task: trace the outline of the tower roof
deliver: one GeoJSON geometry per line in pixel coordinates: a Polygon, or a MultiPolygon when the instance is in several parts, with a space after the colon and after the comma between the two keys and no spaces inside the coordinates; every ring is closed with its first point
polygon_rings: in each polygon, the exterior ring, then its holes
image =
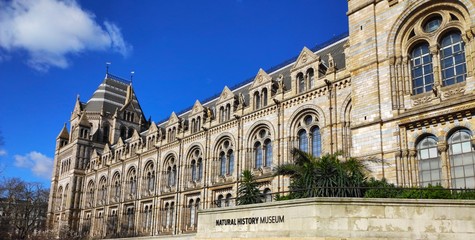
{"type": "Polygon", "coordinates": [[[84,109],[88,112],[101,112],[105,113],[114,114],[117,108],[121,109],[127,104],[133,104],[135,109],[140,113],[142,113],[142,111],[139,104],[131,85],[130,81],[125,80],[110,74],[107,74],[104,80],[98,87],[92,96],[86,104],[84,109]],[[127,93],[129,93],[129,97],[127,93]]]}
{"type": "Polygon", "coordinates": [[[66,126],[66,122],[64,125],[64,126],[58,136],[57,139],[67,139],[65,140],[69,139],[69,133],[66,126]]]}

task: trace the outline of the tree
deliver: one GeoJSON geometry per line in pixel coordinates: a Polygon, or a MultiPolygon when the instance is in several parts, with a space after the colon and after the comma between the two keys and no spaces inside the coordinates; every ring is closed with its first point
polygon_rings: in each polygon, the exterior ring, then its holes
{"type": "Polygon", "coordinates": [[[240,205],[252,204],[257,203],[261,203],[263,198],[263,194],[260,191],[258,187],[258,183],[256,182],[252,173],[248,170],[244,170],[242,174],[242,179],[240,183],[239,184],[238,191],[237,204],[240,205]]]}
{"type": "Polygon", "coordinates": [[[327,154],[319,158],[315,157],[310,154],[295,148],[292,150],[293,162],[281,165],[276,168],[276,175],[283,175],[291,177],[291,182],[289,187],[291,192],[290,198],[323,197],[362,197],[364,194],[364,188],[366,185],[366,178],[365,174],[366,168],[361,162],[353,158],[344,161],[340,161],[337,154],[327,154]]]}
{"type": "Polygon", "coordinates": [[[48,203],[48,197],[49,191],[41,186],[39,183],[32,183],[26,182],[18,178],[9,178],[1,181],[0,186],[0,207],[3,213],[0,217],[0,239],[28,239],[37,233],[45,230],[46,218],[46,214],[48,203]]]}

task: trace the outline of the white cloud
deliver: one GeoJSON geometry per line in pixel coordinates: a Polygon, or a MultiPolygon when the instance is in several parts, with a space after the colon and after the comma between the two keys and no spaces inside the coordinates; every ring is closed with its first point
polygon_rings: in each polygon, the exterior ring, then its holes
{"type": "MultiPolygon", "coordinates": [[[[0,49],[2,48],[7,52],[11,52],[15,50],[22,50],[26,51],[29,57],[28,64],[35,69],[46,71],[52,66],[62,68],[68,67],[69,63],[67,57],[70,54],[75,54],[90,50],[93,51],[97,50],[102,51],[111,50],[127,56],[131,50],[131,46],[124,41],[119,27],[112,23],[105,20],[103,27],[97,23],[93,14],[82,9],[75,0],[13,0],[11,1],[0,1],[0,49]]],[[[6,56],[0,56],[0,59],[6,59],[6,56]]]]}
{"type": "Polygon", "coordinates": [[[15,155],[14,158],[15,161],[14,164],[16,167],[25,168],[30,168],[33,173],[37,176],[48,179],[51,178],[53,167],[53,159],[48,157],[41,153],[33,151],[25,155],[15,155]]]}
{"type": "Polygon", "coordinates": [[[2,156],[6,156],[7,155],[7,151],[3,149],[0,149],[0,158],[2,156]]]}

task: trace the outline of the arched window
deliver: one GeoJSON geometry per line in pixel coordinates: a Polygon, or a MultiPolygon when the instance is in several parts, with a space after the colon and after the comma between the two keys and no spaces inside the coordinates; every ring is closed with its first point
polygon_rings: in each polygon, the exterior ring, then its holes
{"type": "Polygon", "coordinates": [[[308,139],[306,130],[302,130],[298,133],[299,141],[299,149],[303,151],[308,151],[308,139]]]}
{"type": "Polygon", "coordinates": [[[197,198],[195,204],[195,212],[194,221],[192,221],[192,225],[193,223],[196,227],[198,220],[198,218],[197,213],[200,208],[200,198],[197,198]]]}
{"type": "Polygon", "coordinates": [[[191,133],[195,133],[196,131],[196,123],[195,119],[192,119],[191,122],[191,133]]]}
{"type": "Polygon", "coordinates": [[[143,180],[144,178],[144,183],[142,189],[145,190],[146,195],[147,194],[150,193],[154,190],[155,184],[155,174],[153,161],[152,163],[151,161],[147,163],[144,169],[144,175],[143,180]]]}
{"type": "Polygon", "coordinates": [[[261,103],[260,95],[258,91],[257,90],[254,94],[254,105],[256,110],[259,109],[260,109],[260,101],[261,103]]]}
{"type": "Polygon", "coordinates": [[[318,157],[321,155],[321,137],[320,130],[318,126],[317,126],[312,129],[312,155],[318,157]]]}
{"type": "Polygon", "coordinates": [[[220,107],[220,111],[219,109],[220,115],[218,116],[220,116],[219,120],[221,120],[218,122],[224,122],[225,120],[225,112],[224,107],[220,107]]]}
{"type": "Polygon", "coordinates": [[[106,200],[107,190],[106,181],[107,181],[105,177],[102,177],[99,183],[99,192],[98,196],[99,202],[101,205],[105,204],[106,200]]]}
{"type": "Polygon", "coordinates": [[[132,232],[134,228],[134,207],[127,207],[126,212],[127,230],[128,232],[132,232]]]}
{"type": "Polygon", "coordinates": [[[319,121],[315,113],[306,113],[297,123],[297,132],[298,148],[302,151],[309,153],[316,157],[320,156],[322,152],[321,145],[321,137],[319,125],[319,121]]]}
{"type": "Polygon", "coordinates": [[[134,132],[134,129],[133,128],[129,128],[127,138],[131,138],[134,132]]]}
{"type": "Polygon", "coordinates": [[[192,181],[196,181],[197,177],[197,165],[195,160],[192,160],[191,165],[191,169],[192,181]]]}
{"type": "Polygon", "coordinates": [[[266,188],[263,192],[263,196],[264,200],[263,198],[264,201],[262,202],[272,202],[272,191],[268,188],[266,188]]]}
{"type": "Polygon", "coordinates": [[[137,193],[137,183],[136,172],[135,168],[131,168],[128,172],[127,177],[128,185],[129,195],[132,196],[137,193]]]}
{"type": "Polygon", "coordinates": [[[256,142],[254,146],[255,162],[255,168],[261,168],[262,166],[262,157],[263,159],[262,152],[262,147],[260,142],[256,142]]]}
{"type": "Polygon", "coordinates": [[[109,142],[110,128],[111,127],[107,124],[104,124],[103,129],[103,137],[102,142],[107,143],[109,142]]]}
{"type": "Polygon", "coordinates": [[[62,207],[63,211],[65,209],[67,209],[68,197],[69,185],[66,185],[63,195],[62,202],[62,207]]]}
{"type": "Polygon", "coordinates": [[[191,181],[196,182],[201,180],[202,176],[202,156],[201,149],[199,148],[193,148],[188,154],[187,160],[191,162],[190,163],[188,172],[189,176],[187,177],[188,181],[191,181]]]}
{"type": "Polygon", "coordinates": [[[167,228],[171,227],[170,226],[171,218],[171,214],[170,207],[169,203],[166,203],[165,206],[165,213],[166,215],[164,227],[167,228]]]}
{"type": "Polygon", "coordinates": [[[253,148],[253,168],[257,168],[256,169],[264,167],[269,167],[272,163],[272,148],[271,135],[269,129],[265,126],[266,127],[261,127],[256,130],[250,137],[252,145],[249,146],[253,148]]]}
{"type": "Polygon", "coordinates": [[[297,76],[297,81],[299,93],[301,93],[305,91],[306,89],[304,75],[301,73],[300,72],[297,76]]]}
{"type": "Polygon", "coordinates": [[[226,157],[224,152],[221,152],[220,157],[220,175],[223,176],[226,174],[226,157]]]}
{"type": "Polygon", "coordinates": [[[443,86],[446,86],[465,81],[466,75],[465,53],[464,48],[464,43],[459,32],[451,32],[441,39],[440,48],[440,55],[442,78],[442,82],[443,86]]]}
{"type": "Polygon", "coordinates": [[[171,187],[175,186],[176,182],[177,174],[177,167],[175,163],[175,159],[174,155],[168,155],[165,159],[165,169],[164,169],[166,174],[163,174],[163,182],[167,187],[171,187]]]}
{"type": "Polygon", "coordinates": [[[460,129],[453,133],[450,137],[448,142],[449,144],[449,149],[451,172],[451,178],[452,188],[475,188],[475,153],[472,147],[471,140],[471,132],[465,129],[460,129]]]}
{"type": "Polygon", "coordinates": [[[190,212],[190,216],[189,225],[190,226],[194,225],[195,221],[196,208],[194,207],[196,207],[194,203],[194,200],[192,199],[191,198],[188,204],[188,207],[190,212]]]}
{"type": "Polygon", "coordinates": [[[417,145],[417,150],[419,166],[419,177],[421,186],[436,185],[441,184],[441,173],[440,160],[439,155],[437,149],[437,139],[433,136],[425,136],[417,145]]]}
{"type": "Polygon", "coordinates": [[[227,174],[230,175],[233,173],[234,165],[234,154],[233,150],[229,150],[228,153],[228,163],[227,174]]]}
{"type": "Polygon", "coordinates": [[[88,186],[88,191],[86,197],[86,201],[88,205],[88,207],[92,207],[94,202],[94,185],[95,185],[94,181],[90,180],[92,181],[89,181],[88,186]]]}
{"type": "Polygon", "coordinates": [[[272,164],[272,143],[270,139],[267,139],[264,143],[264,149],[265,155],[264,153],[265,158],[264,165],[265,163],[265,167],[270,167],[272,164]]]}
{"type": "Polygon", "coordinates": [[[413,88],[413,95],[418,94],[426,92],[431,91],[434,83],[432,61],[432,56],[429,50],[429,43],[421,43],[413,48],[411,52],[411,69],[413,88]]]}
{"type": "Polygon", "coordinates": [[[315,87],[315,81],[314,72],[313,68],[309,68],[307,71],[307,78],[309,81],[309,88],[311,89],[315,87]]]}
{"type": "Polygon", "coordinates": [[[202,117],[198,116],[196,122],[196,127],[195,131],[198,132],[201,130],[201,118],[202,117]]]}
{"type": "Polygon", "coordinates": [[[225,203],[225,207],[228,207],[232,205],[232,196],[229,192],[226,196],[225,203]]]}
{"type": "Polygon", "coordinates": [[[223,204],[224,200],[224,196],[223,195],[219,195],[216,201],[216,205],[217,207],[221,207],[225,204],[223,204]]]}
{"type": "Polygon", "coordinates": [[[268,103],[267,102],[268,95],[267,90],[265,87],[262,91],[262,105],[263,107],[267,106],[268,103]]]}
{"type": "Polygon", "coordinates": [[[217,146],[219,146],[217,150],[218,154],[218,160],[214,165],[217,172],[215,172],[221,176],[232,175],[234,167],[234,157],[233,146],[230,141],[231,140],[227,139],[223,141],[217,146]]]}
{"type": "Polygon", "coordinates": [[[121,189],[120,178],[120,174],[117,172],[115,172],[113,176],[111,184],[112,186],[110,196],[111,200],[115,202],[118,202],[120,197],[121,189]]]}

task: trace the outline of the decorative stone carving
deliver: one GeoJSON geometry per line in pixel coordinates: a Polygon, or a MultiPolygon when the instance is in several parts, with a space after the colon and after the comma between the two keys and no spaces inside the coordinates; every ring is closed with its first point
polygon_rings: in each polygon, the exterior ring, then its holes
{"type": "Polygon", "coordinates": [[[413,100],[414,106],[416,106],[426,103],[430,102],[435,99],[436,99],[433,95],[429,95],[427,96],[421,97],[413,100]]]}
{"type": "Polygon", "coordinates": [[[446,99],[447,98],[459,95],[463,95],[465,91],[465,88],[464,87],[460,87],[458,88],[452,89],[444,92],[443,95],[446,99]]]}

